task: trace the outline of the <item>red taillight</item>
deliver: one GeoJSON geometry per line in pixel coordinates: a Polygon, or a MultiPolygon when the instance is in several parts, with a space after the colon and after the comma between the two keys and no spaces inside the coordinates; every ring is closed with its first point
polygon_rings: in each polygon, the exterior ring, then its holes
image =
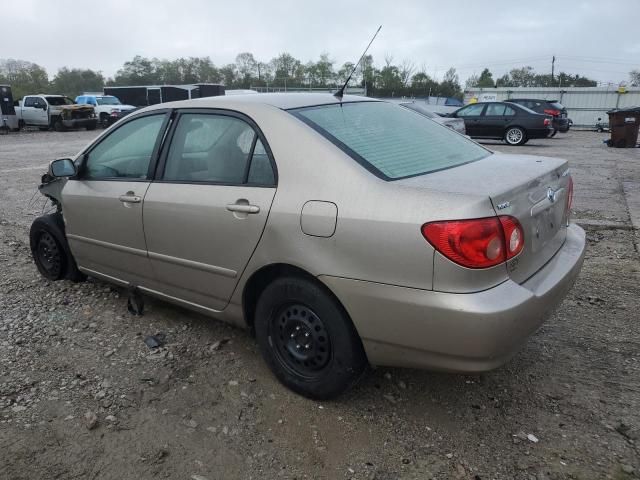
{"type": "Polygon", "coordinates": [[[543,122],[544,126],[549,126],[551,124],[551,120],[547,118],[545,118],[543,122]]]}
{"type": "Polygon", "coordinates": [[[561,112],[559,111],[561,110],[553,109],[544,109],[544,113],[550,115],[555,116],[559,116],[561,112]]]}
{"type": "Polygon", "coordinates": [[[515,256],[522,251],[524,244],[524,232],[519,222],[512,216],[501,216],[476,219],[432,222],[422,225],[422,233],[426,240],[437,250],[447,258],[463,266],[470,268],[488,268],[499,264],[515,256]]]}
{"type": "Polygon", "coordinates": [[[503,229],[506,248],[507,260],[512,258],[520,253],[524,246],[524,235],[523,230],[518,220],[510,216],[500,216],[499,219],[503,229]]]}

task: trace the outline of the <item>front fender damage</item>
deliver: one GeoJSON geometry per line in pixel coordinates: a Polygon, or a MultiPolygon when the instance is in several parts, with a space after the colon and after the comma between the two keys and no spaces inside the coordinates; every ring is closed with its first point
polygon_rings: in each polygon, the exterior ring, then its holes
{"type": "Polygon", "coordinates": [[[38,188],[41,194],[50,200],[56,208],[58,212],[62,212],[62,190],[66,182],[66,178],[58,178],[54,177],[49,173],[45,173],[41,178],[41,182],[38,188]]]}

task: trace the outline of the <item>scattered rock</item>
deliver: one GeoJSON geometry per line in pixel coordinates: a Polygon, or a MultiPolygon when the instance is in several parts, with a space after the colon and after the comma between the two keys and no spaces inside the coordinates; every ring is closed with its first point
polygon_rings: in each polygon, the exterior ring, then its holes
{"type": "Polygon", "coordinates": [[[84,415],[84,422],[87,429],[90,430],[95,429],[98,424],[98,419],[97,415],[93,412],[91,411],[87,411],[84,415]]]}
{"type": "Polygon", "coordinates": [[[620,466],[623,472],[630,475],[634,473],[634,467],[628,464],[624,464],[620,466]]]}
{"type": "Polygon", "coordinates": [[[530,442],[537,443],[539,442],[539,440],[535,435],[531,434],[527,434],[527,438],[530,442]]]}
{"type": "Polygon", "coordinates": [[[146,336],[143,342],[151,349],[158,348],[162,346],[166,343],[166,335],[163,333],[157,333],[159,334],[146,336]]]}

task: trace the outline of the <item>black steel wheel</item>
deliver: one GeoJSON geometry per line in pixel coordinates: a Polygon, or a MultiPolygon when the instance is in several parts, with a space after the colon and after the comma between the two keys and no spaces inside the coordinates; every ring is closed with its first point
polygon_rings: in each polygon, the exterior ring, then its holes
{"type": "Polygon", "coordinates": [[[275,345],[275,350],[282,365],[291,370],[296,374],[308,378],[312,378],[322,371],[329,362],[331,354],[331,345],[330,338],[324,323],[312,309],[305,305],[295,303],[281,308],[276,314],[271,316],[269,335],[275,345]]]}
{"type": "Polygon", "coordinates": [[[257,303],[254,323],[257,342],[265,360],[278,379],[285,385],[299,394],[316,399],[326,399],[334,397],[348,389],[360,379],[368,364],[361,340],[345,310],[330,292],[312,279],[294,276],[278,278],[264,289],[257,303]]]}
{"type": "Polygon", "coordinates": [[[60,213],[53,213],[36,218],[31,226],[29,235],[31,252],[39,272],[46,278],[53,281],[64,279],[79,282],[86,280],[86,275],[79,271],[67,243],[64,228],[64,222],[60,213]]]}
{"type": "Polygon", "coordinates": [[[38,239],[34,258],[39,271],[47,278],[51,280],[58,280],[62,278],[64,274],[64,267],[66,260],[63,250],[51,233],[45,231],[41,233],[38,239]]]}

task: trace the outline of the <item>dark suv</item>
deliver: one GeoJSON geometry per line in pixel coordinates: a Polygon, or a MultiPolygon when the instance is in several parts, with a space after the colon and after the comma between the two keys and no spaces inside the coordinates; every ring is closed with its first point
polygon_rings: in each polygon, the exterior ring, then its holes
{"type": "Polygon", "coordinates": [[[552,137],[559,131],[563,133],[567,132],[570,128],[571,122],[567,115],[567,111],[565,107],[556,100],[526,99],[509,99],[508,102],[516,103],[526,107],[538,113],[541,113],[553,116],[552,123],[554,130],[552,137]]]}

